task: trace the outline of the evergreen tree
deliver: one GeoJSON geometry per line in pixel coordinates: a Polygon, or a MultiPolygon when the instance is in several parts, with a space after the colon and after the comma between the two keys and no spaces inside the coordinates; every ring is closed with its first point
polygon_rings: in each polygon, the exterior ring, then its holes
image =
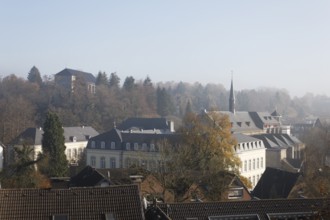
{"type": "Polygon", "coordinates": [[[48,160],[48,165],[45,169],[47,175],[51,177],[62,177],[66,175],[68,170],[68,162],[66,158],[65,151],[66,147],[65,146],[64,129],[63,131],[62,125],[58,117],[55,113],[48,112],[46,118],[45,122],[43,127],[44,131],[42,139],[42,146],[43,152],[45,156],[48,160]]]}
{"type": "Polygon", "coordinates": [[[111,73],[109,81],[109,84],[110,88],[114,88],[118,89],[120,87],[119,83],[120,85],[120,79],[116,73],[117,72],[112,72],[114,73],[111,73]]]}
{"type": "Polygon", "coordinates": [[[123,88],[127,90],[128,91],[130,91],[134,88],[135,84],[135,80],[133,76],[128,76],[130,77],[126,77],[125,82],[124,80],[123,88]]]}
{"type": "Polygon", "coordinates": [[[143,86],[147,87],[148,86],[152,86],[152,82],[149,76],[146,76],[148,77],[144,80],[143,85],[143,86]]]}
{"type": "Polygon", "coordinates": [[[168,93],[165,88],[162,88],[162,89],[158,87],[157,90],[157,112],[160,116],[164,117],[170,115],[174,110],[174,105],[172,101],[171,97],[168,93]]]}
{"type": "Polygon", "coordinates": [[[192,108],[190,101],[188,101],[186,107],[185,111],[185,115],[187,115],[193,113],[192,108]]]}
{"type": "Polygon", "coordinates": [[[42,83],[42,79],[39,71],[35,66],[33,66],[28,74],[28,77],[27,77],[30,82],[37,83],[39,85],[43,84],[42,83]]]}
{"type": "Polygon", "coordinates": [[[103,72],[99,71],[99,72],[96,79],[96,85],[108,85],[109,83],[108,78],[105,72],[103,72]]]}

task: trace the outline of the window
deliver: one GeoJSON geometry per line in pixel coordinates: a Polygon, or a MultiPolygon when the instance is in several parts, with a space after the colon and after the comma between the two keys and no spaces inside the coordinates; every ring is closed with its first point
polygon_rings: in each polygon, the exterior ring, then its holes
{"type": "Polygon", "coordinates": [[[257,182],[258,182],[260,178],[259,173],[257,176],[257,182]]]}
{"type": "Polygon", "coordinates": [[[134,143],[134,150],[137,151],[138,149],[138,143],[134,143]]]}
{"type": "Polygon", "coordinates": [[[91,148],[95,148],[95,141],[92,141],[91,144],[91,148]]]}
{"type": "Polygon", "coordinates": [[[71,136],[70,139],[72,142],[76,142],[77,140],[78,139],[74,136],[71,136]]]}
{"type": "Polygon", "coordinates": [[[314,219],[313,217],[315,217],[315,213],[313,212],[297,212],[293,213],[268,213],[267,216],[269,220],[293,220],[297,219],[301,220],[314,219]]]}
{"type": "Polygon", "coordinates": [[[52,220],[68,220],[68,218],[69,220],[68,215],[64,214],[56,214],[52,216],[52,220]]]}
{"type": "Polygon", "coordinates": [[[130,150],[130,143],[126,143],[126,150],[130,150]]]}
{"type": "Polygon", "coordinates": [[[115,149],[115,142],[111,142],[111,149],[115,149]]]}
{"type": "Polygon", "coordinates": [[[104,149],[105,147],[105,142],[103,141],[101,141],[101,148],[104,149]]]}
{"type": "Polygon", "coordinates": [[[107,220],[116,220],[116,219],[112,213],[107,213],[105,214],[104,215],[104,219],[107,220]]]}
{"type": "Polygon", "coordinates": [[[239,199],[243,197],[243,188],[231,188],[233,189],[229,189],[228,194],[228,199],[239,199]]]}
{"type": "Polygon", "coordinates": [[[257,169],[259,169],[259,158],[257,158],[257,169]]]}
{"type": "Polygon", "coordinates": [[[116,168],[116,158],[110,158],[110,168],[116,168]]]}
{"type": "Polygon", "coordinates": [[[263,167],[263,157],[261,157],[261,160],[260,165],[262,169],[263,167]]]}
{"type": "Polygon", "coordinates": [[[252,184],[254,187],[256,183],[255,180],[255,176],[253,176],[252,180],[252,184]]]}
{"type": "Polygon", "coordinates": [[[101,157],[100,164],[100,168],[105,168],[106,166],[105,157],[101,157]]]}
{"type": "Polygon", "coordinates": [[[255,159],[253,159],[253,171],[255,168],[255,159]]]}
{"type": "Polygon", "coordinates": [[[148,144],[144,143],[142,145],[142,151],[145,151],[147,149],[147,145],[148,144]]]}
{"type": "Polygon", "coordinates": [[[154,144],[150,144],[150,151],[155,151],[155,145],[154,144]]]}
{"type": "Polygon", "coordinates": [[[73,148],[73,157],[76,158],[77,158],[78,155],[76,147],[74,150],[73,148]]]}
{"type": "Polygon", "coordinates": [[[71,149],[68,149],[67,152],[67,156],[70,160],[71,158],[71,149]]]}
{"type": "Polygon", "coordinates": [[[247,169],[247,161],[245,159],[244,164],[244,170],[246,173],[247,169]]]}
{"type": "Polygon", "coordinates": [[[96,163],[96,159],[95,156],[91,156],[91,166],[94,167],[95,167],[96,163]]]}
{"type": "Polygon", "coordinates": [[[249,172],[251,169],[251,160],[249,160],[249,172]]]}
{"type": "Polygon", "coordinates": [[[83,152],[83,149],[81,148],[79,148],[78,151],[78,157],[82,157],[81,156],[83,152]]]}

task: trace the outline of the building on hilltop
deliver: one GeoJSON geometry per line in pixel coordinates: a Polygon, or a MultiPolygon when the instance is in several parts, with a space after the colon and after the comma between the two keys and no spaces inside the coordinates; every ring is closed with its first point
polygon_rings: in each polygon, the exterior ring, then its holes
{"type": "Polygon", "coordinates": [[[77,70],[76,70],[65,68],[65,69],[56,74],[55,75],[55,84],[62,87],[67,90],[73,92],[74,92],[76,87],[78,86],[78,83],[82,85],[87,86],[86,87],[90,93],[94,94],[95,92],[95,85],[96,79],[94,75],[93,74],[77,70]]]}
{"type": "MultiPolygon", "coordinates": [[[[99,134],[95,129],[89,126],[82,126],[80,127],[63,127],[64,133],[66,150],[65,153],[70,164],[71,163],[76,163],[80,157],[80,156],[86,147],[89,139],[99,134]]],[[[37,159],[39,153],[42,152],[42,148],[43,128],[34,128],[30,127],[32,128],[28,128],[16,137],[10,145],[10,150],[9,155],[12,155],[13,149],[15,147],[22,147],[23,145],[32,146],[34,153],[34,158],[32,159],[37,159]]]]}

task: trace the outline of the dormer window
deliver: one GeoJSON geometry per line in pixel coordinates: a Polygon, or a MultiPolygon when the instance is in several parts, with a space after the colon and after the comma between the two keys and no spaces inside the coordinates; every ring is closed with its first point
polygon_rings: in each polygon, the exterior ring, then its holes
{"type": "Polygon", "coordinates": [[[68,220],[68,218],[69,220],[68,215],[64,214],[56,214],[52,216],[52,220],[68,220]]]}
{"type": "Polygon", "coordinates": [[[155,145],[154,144],[150,144],[150,151],[155,151],[155,145]]]}
{"type": "Polygon", "coordinates": [[[92,141],[91,144],[91,148],[95,148],[95,141],[92,141]]]}
{"type": "Polygon", "coordinates": [[[126,143],[126,150],[131,150],[130,147],[130,143],[126,143]]]}
{"type": "Polygon", "coordinates": [[[115,142],[111,142],[111,149],[115,149],[115,142]]]}
{"type": "Polygon", "coordinates": [[[104,149],[105,147],[105,142],[103,141],[101,141],[101,148],[104,149]]]}
{"type": "Polygon", "coordinates": [[[237,124],[240,128],[242,124],[242,122],[237,122],[237,124]]]}
{"type": "Polygon", "coordinates": [[[245,122],[247,126],[250,126],[250,122],[248,121],[249,122],[245,122]]]}
{"type": "Polygon", "coordinates": [[[71,136],[70,139],[72,142],[76,142],[77,140],[78,139],[74,136],[71,136]]]}

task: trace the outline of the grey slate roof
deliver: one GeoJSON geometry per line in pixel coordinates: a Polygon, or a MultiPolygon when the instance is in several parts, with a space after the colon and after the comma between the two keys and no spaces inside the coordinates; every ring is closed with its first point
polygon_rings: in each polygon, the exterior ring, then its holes
{"type": "Polygon", "coordinates": [[[253,191],[253,196],[254,196],[260,199],[285,198],[287,198],[298,179],[301,175],[300,173],[293,173],[278,169],[269,167],[267,167],[265,171],[261,177],[253,191]]]}
{"type": "MultiPolygon", "coordinates": [[[[91,137],[95,136],[99,134],[95,129],[89,126],[84,126],[82,127],[63,127],[64,131],[65,142],[72,142],[72,137],[75,137],[77,142],[82,141],[86,141],[91,137]]],[[[16,144],[19,145],[25,143],[27,143],[33,145],[41,145],[42,143],[42,138],[43,130],[40,128],[28,128],[20,134],[17,138],[15,138],[12,144],[16,144]]]]}
{"type": "Polygon", "coordinates": [[[159,141],[165,140],[172,141],[177,143],[180,139],[178,134],[170,133],[145,133],[137,132],[139,133],[129,132],[123,132],[117,129],[113,129],[109,131],[96,136],[92,138],[88,141],[87,148],[92,148],[90,144],[94,141],[96,144],[95,148],[100,148],[100,144],[101,142],[105,142],[105,146],[104,150],[107,150],[111,148],[111,142],[115,142],[116,146],[115,149],[118,150],[125,150],[125,144],[128,143],[134,143],[143,144],[141,143],[151,144],[151,143],[155,144],[159,141]]]}
{"type": "Polygon", "coordinates": [[[86,81],[84,82],[95,83],[96,81],[96,79],[94,75],[90,73],[85,72],[77,70],[69,69],[70,68],[65,68],[65,69],[56,74],[55,76],[75,76],[83,78],[86,81]]]}
{"type": "Polygon", "coordinates": [[[40,220],[51,219],[52,215],[59,214],[63,214],[68,215],[68,219],[73,220],[105,220],[105,214],[112,214],[116,220],[140,220],[144,219],[141,202],[137,185],[124,185],[120,186],[101,187],[91,188],[50,189],[4,189],[0,190],[0,218],[4,220],[20,219],[31,220],[40,220]]]}
{"type": "Polygon", "coordinates": [[[235,139],[236,139],[238,143],[250,142],[254,142],[261,141],[261,140],[248,135],[245,135],[240,133],[237,133],[233,134],[233,135],[235,139]]]}
{"type": "Polygon", "coordinates": [[[301,142],[296,138],[287,134],[276,134],[270,133],[272,134],[265,134],[251,135],[254,137],[263,141],[266,148],[272,149],[273,148],[286,148],[297,144],[301,144],[301,142]]]}
{"type": "Polygon", "coordinates": [[[214,111],[209,113],[223,114],[227,115],[232,125],[232,132],[235,133],[250,133],[263,131],[265,125],[273,126],[279,126],[280,124],[272,115],[267,112],[254,112],[240,111],[236,111],[235,113],[228,111],[214,111]]]}
{"type": "Polygon", "coordinates": [[[330,198],[326,199],[289,199],[267,200],[236,201],[228,202],[215,202],[193,203],[179,203],[159,204],[150,208],[146,213],[146,220],[166,219],[177,220],[187,219],[210,220],[246,219],[249,220],[253,219],[268,220],[267,214],[277,213],[279,214],[276,219],[287,219],[284,217],[294,216],[298,218],[300,216],[312,216],[315,212],[321,210],[323,207],[326,211],[330,209],[330,198]],[[236,216],[237,218],[230,217],[225,218],[225,216],[236,216]],[[242,216],[250,216],[250,218],[244,217],[242,216]],[[158,218],[159,214],[162,218],[158,218]],[[255,218],[257,214],[259,218],[255,218]]]}
{"type": "Polygon", "coordinates": [[[147,130],[157,129],[164,130],[170,130],[170,122],[164,118],[128,118],[118,126],[118,129],[121,130],[128,130],[132,129],[147,130]]]}

